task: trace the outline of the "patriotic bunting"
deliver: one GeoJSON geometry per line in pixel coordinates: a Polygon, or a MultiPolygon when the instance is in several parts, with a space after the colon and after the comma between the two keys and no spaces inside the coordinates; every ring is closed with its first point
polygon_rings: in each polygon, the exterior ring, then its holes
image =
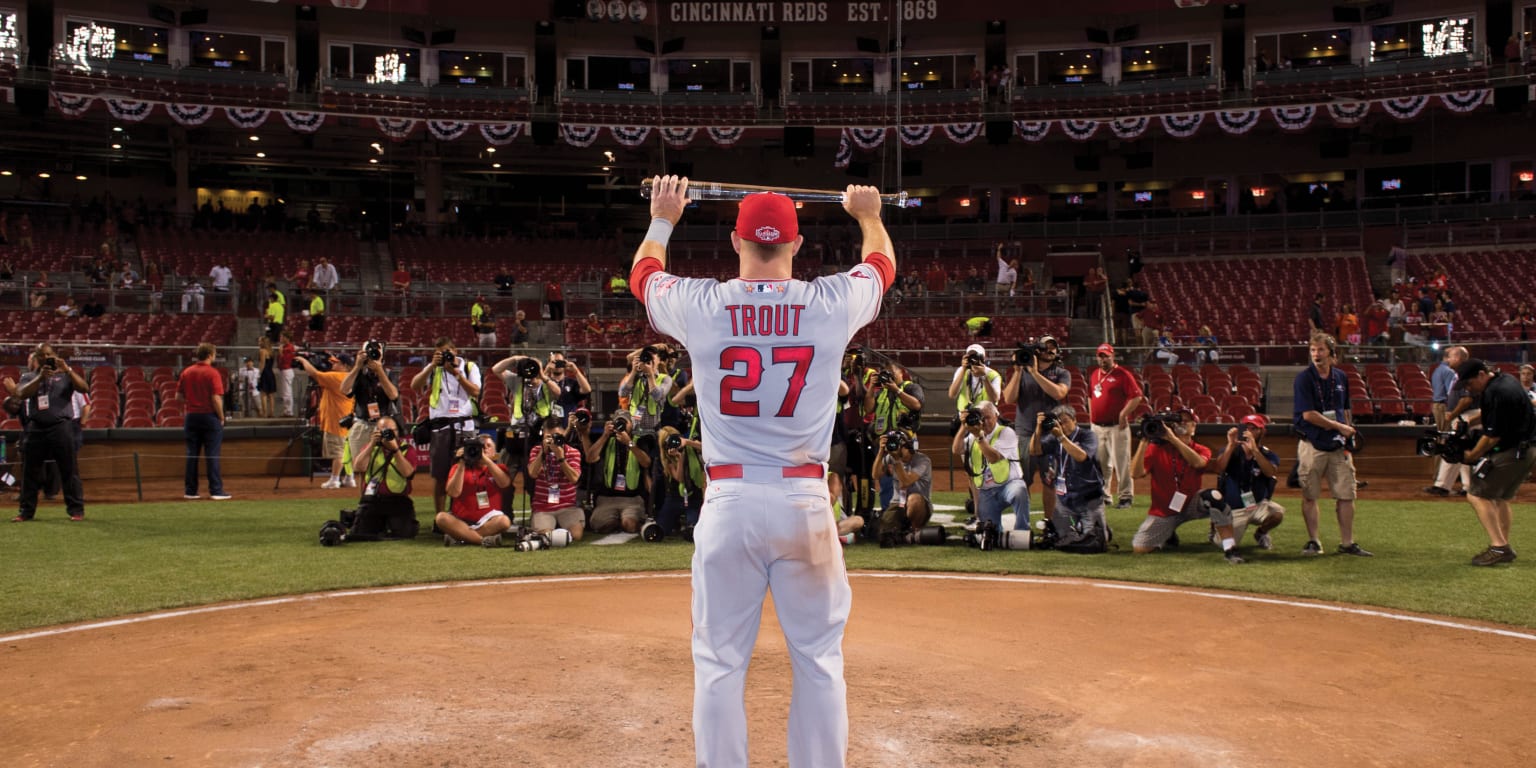
{"type": "Polygon", "coordinates": [[[523,129],[524,123],[484,123],[479,126],[480,134],[487,142],[494,146],[501,146],[509,144],[519,136],[523,129]]]}
{"type": "Polygon", "coordinates": [[[932,136],[934,129],[934,125],[901,125],[898,130],[901,141],[905,146],[919,146],[926,143],[932,136]]]}
{"type": "Polygon", "coordinates": [[[1384,99],[1380,102],[1385,110],[1393,117],[1402,121],[1410,120],[1416,117],[1429,102],[1428,96],[1416,96],[1384,99]]]}
{"type": "Polygon", "coordinates": [[[76,95],[60,93],[52,94],[54,105],[65,115],[71,117],[77,117],[85,113],[95,101],[95,97],[86,95],[76,95]]]}
{"type": "Polygon", "coordinates": [[[959,144],[966,144],[977,138],[982,132],[984,124],[979,122],[968,123],[948,124],[942,125],[947,138],[953,142],[959,144]]]}
{"type": "Polygon", "coordinates": [[[1100,125],[1100,120],[1088,120],[1068,119],[1059,121],[1064,132],[1071,138],[1078,141],[1085,141],[1093,137],[1100,125]]]}
{"type": "Polygon", "coordinates": [[[847,168],[851,161],[852,155],[852,146],[849,136],[849,129],[844,128],[841,133],[839,145],[833,164],[835,168],[847,168]]]}
{"type": "Polygon", "coordinates": [[[1146,116],[1115,119],[1110,124],[1114,135],[1120,139],[1131,140],[1138,138],[1144,133],[1150,124],[1150,118],[1146,116]]]}
{"type": "Polygon", "coordinates": [[[712,127],[706,128],[706,132],[713,141],[718,145],[724,147],[728,147],[734,145],[744,134],[745,129],[740,127],[712,127]]]}
{"type": "Polygon", "coordinates": [[[1260,112],[1257,108],[1246,110],[1221,110],[1214,112],[1218,126],[1228,134],[1237,135],[1245,134],[1258,123],[1260,112]]]}
{"type": "Polygon", "coordinates": [[[1298,131],[1306,129],[1311,123],[1316,113],[1316,108],[1313,104],[1304,106],[1278,107],[1271,108],[1271,115],[1281,128],[1290,131],[1298,131]]]}
{"type": "Polygon", "coordinates": [[[205,123],[213,114],[214,108],[207,105],[192,105],[168,103],[164,105],[168,114],[180,125],[187,127],[196,127],[205,123]]]}
{"type": "Polygon", "coordinates": [[[402,141],[412,133],[419,121],[415,119],[405,118],[382,118],[377,118],[378,127],[386,136],[395,141],[402,141]]]}
{"type": "Polygon", "coordinates": [[[425,122],[429,133],[434,139],[441,141],[451,141],[458,138],[468,131],[470,124],[466,122],[439,120],[429,120],[425,122]]]}
{"type": "Polygon", "coordinates": [[[1037,121],[1019,120],[1014,122],[1016,130],[1021,137],[1030,142],[1038,142],[1046,137],[1052,125],[1052,121],[1037,121]]]}
{"type": "Polygon", "coordinates": [[[663,140],[668,146],[675,148],[686,148],[691,142],[699,130],[695,127],[664,127],[659,129],[663,140]]]}
{"type": "Polygon", "coordinates": [[[1439,98],[1445,107],[1456,113],[1467,113],[1475,110],[1487,102],[1490,92],[1487,88],[1475,90],[1443,94],[1439,98]]]}
{"type": "Polygon", "coordinates": [[[1198,130],[1203,122],[1206,113],[1188,113],[1184,114],[1177,114],[1161,115],[1160,119],[1164,129],[1168,134],[1177,138],[1187,138],[1194,135],[1198,130]]]}
{"type": "Polygon", "coordinates": [[[1357,124],[1369,113],[1371,102],[1342,102],[1340,103],[1330,103],[1326,105],[1329,115],[1336,124],[1349,126],[1357,124]]]}
{"type": "Polygon", "coordinates": [[[302,133],[316,133],[324,122],[326,117],[325,113],[282,110],[280,114],[285,123],[293,130],[302,133]]]}
{"type": "Polygon", "coordinates": [[[610,131],[617,142],[626,147],[635,147],[643,144],[651,131],[651,126],[610,126],[610,131]]]}
{"type": "Polygon", "coordinates": [[[853,144],[864,150],[871,150],[883,145],[886,129],[882,127],[871,128],[867,127],[850,127],[845,129],[853,144]]]}
{"type": "Polygon", "coordinates": [[[265,122],[269,114],[269,110],[265,109],[225,107],[225,113],[229,120],[238,127],[249,130],[259,127],[265,122]]]}
{"type": "Polygon", "coordinates": [[[599,126],[591,125],[575,125],[561,124],[561,130],[565,141],[572,146],[581,147],[588,147],[594,143],[599,133],[599,126]]]}
{"type": "Polygon", "coordinates": [[[116,119],[128,122],[139,122],[148,117],[154,107],[154,102],[112,98],[108,97],[104,99],[110,114],[116,119]]]}

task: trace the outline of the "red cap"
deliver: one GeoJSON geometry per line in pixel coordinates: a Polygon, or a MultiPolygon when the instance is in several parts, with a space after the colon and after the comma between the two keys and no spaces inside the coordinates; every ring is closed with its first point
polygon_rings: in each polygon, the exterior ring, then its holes
{"type": "Polygon", "coordinates": [[[794,202],[785,195],[765,192],[751,195],[741,200],[735,232],[743,240],[766,244],[778,244],[792,242],[798,235],[798,223],[794,202]]]}
{"type": "Polygon", "coordinates": [[[1097,351],[1098,354],[1105,354],[1114,355],[1114,349],[1109,343],[1105,343],[1098,346],[1097,351]]]}
{"type": "Polygon", "coordinates": [[[1267,420],[1263,415],[1255,413],[1243,417],[1240,421],[1243,424],[1249,425],[1261,429],[1267,429],[1267,420]]]}

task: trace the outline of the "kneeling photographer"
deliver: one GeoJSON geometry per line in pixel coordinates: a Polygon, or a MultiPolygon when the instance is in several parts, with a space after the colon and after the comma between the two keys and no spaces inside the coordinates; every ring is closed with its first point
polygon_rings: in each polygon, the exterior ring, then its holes
{"type": "Polygon", "coordinates": [[[1228,430],[1227,443],[1222,452],[1211,461],[1210,472],[1219,476],[1218,487],[1229,506],[1233,507],[1232,537],[1240,543],[1248,526],[1255,525],[1254,540],[1261,549],[1268,550],[1274,546],[1269,532],[1281,524],[1286,510],[1273,500],[1279,462],[1279,456],[1262,443],[1268,421],[1262,414],[1251,414],[1242,418],[1239,426],[1228,430]]]}
{"type": "Polygon", "coordinates": [[[686,437],[673,427],[664,427],[656,434],[661,444],[660,462],[653,466],[652,488],[655,500],[657,535],[647,540],[655,540],[681,533],[686,540],[691,540],[691,531],[698,523],[703,501],[703,491],[707,484],[703,461],[700,454],[702,444],[695,438],[686,437]]]}
{"type": "Polygon", "coordinates": [[[1142,437],[1131,462],[1133,476],[1138,479],[1150,477],[1152,505],[1134,537],[1132,545],[1134,554],[1145,554],[1178,545],[1177,528],[1187,521],[1209,518],[1216,526],[1221,537],[1224,556],[1230,564],[1240,564],[1245,561],[1237,554],[1233,535],[1231,510],[1218,491],[1201,491],[1202,477],[1211,459],[1211,450],[1194,441],[1196,421],[1193,413],[1186,409],[1146,415],[1141,422],[1142,437]]]}
{"type": "Polygon", "coordinates": [[[1536,463],[1536,412],[1530,399],[1514,376],[1490,369],[1484,361],[1476,358],[1463,362],[1457,369],[1458,380],[1480,403],[1483,430],[1475,445],[1467,451],[1463,460],[1473,468],[1468,498],[1489,538],[1489,547],[1472,560],[1473,565],[1484,566],[1513,562],[1517,555],[1509,540],[1512,520],[1512,502],[1521,484],[1527,479],[1536,463]]]}
{"type": "Polygon", "coordinates": [[[605,424],[602,432],[590,445],[584,458],[597,474],[589,488],[596,500],[588,523],[595,533],[611,533],[620,530],[637,534],[646,517],[644,477],[652,465],[650,453],[642,446],[642,439],[634,435],[634,422],[628,412],[618,411],[605,424]]]}
{"type": "Polygon", "coordinates": [[[504,466],[492,460],[495,451],[494,440],[487,435],[471,434],[464,437],[456,453],[457,460],[450,470],[446,486],[447,495],[452,499],[450,511],[437,513],[435,520],[438,529],[444,531],[444,545],[477,544],[490,548],[501,546],[501,534],[511,529],[511,519],[501,510],[503,491],[512,485],[511,477],[504,466]]]}
{"type": "Polygon", "coordinates": [[[372,541],[414,538],[420,530],[411,498],[411,478],[416,469],[406,457],[398,425],[392,416],[382,416],[375,423],[376,429],[369,434],[364,445],[355,455],[353,463],[354,475],[363,478],[363,488],[356,511],[349,522],[344,514],[341,523],[345,541],[372,541]]]}
{"type": "Polygon", "coordinates": [[[879,483],[882,477],[888,476],[893,479],[892,495],[880,518],[877,538],[882,548],[892,547],[905,540],[910,533],[923,530],[932,515],[931,491],[932,487],[932,466],[930,458],[915,449],[915,436],[908,430],[893,430],[886,433],[880,441],[875,461],[874,482],[879,483]]]}
{"type": "MultiPolygon", "coordinates": [[[[351,368],[340,383],[340,394],[353,400],[352,418],[347,438],[353,463],[365,455],[381,419],[397,417],[399,392],[382,363],[385,347],[382,341],[369,340],[360,349],[351,368]]],[[[392,429],[398,432],[398,424],[392,421],[392,429]]],[[[360,471],[354,469],[354,476],[361,476],[360,471]]]]}
{"type": "Polygon", "coordinates": [[[1097,553],[1106,551],[1109,537],[1104,511],[1102,472],[1097,459],[1097,438],[1092,430],[1078,425],[1075,412],[1070,406],[1061,405],[1036,416],[1036,428],[1030,440],[1030,455],[1040,466],[1047,490],[1057,498],[1055,508],[1049,520],[1055,533],[1054,549],[1076,553],[1097,553]]]}
{"type": "MultiPolygon", "coordinates": [[[[547,535],[562,529],[568,532],[570,540],[581,540],[585,529],[585,513],[577,502],[577,490],[582,472],[582,452],[571,444],[571,433],[557,418],[551,416],[543,422],[540,444],[532,449],[529,459],[529,472],[533,480],[533,493],[530,526],[536,533],[547,535]]],[[[578,416],[587,413],[583,410],[571,415],[571,429],[577,429],[578,416]]],[[[585,432],[587,421],[581,420],[579,429],[585,432]]]]}
{"type": "Polygon", "coordinates": [[[989,401],[974,406],[965,413],[961,430],[953,437],[951,448],[952,454],[961,459],[977,493],[976,517],[983,523],[991,525],[993,530],[1001,531],[1003,509],[1012,508],[1015,514],[1014,530],[1029,531],[1027,488],[1024,484],[1018,456],[1018,439],[1013,429],[1000,424],[996,405],[989,401]]]}

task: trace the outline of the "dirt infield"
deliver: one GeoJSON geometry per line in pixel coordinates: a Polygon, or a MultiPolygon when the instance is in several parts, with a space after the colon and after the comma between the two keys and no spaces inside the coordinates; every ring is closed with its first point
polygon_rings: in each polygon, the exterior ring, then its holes
{"type": "MultiPolygon", "coordinates": [[[[1536,635],[1399,621],[1367,611],[1320,610],[1314,603],[1235,600],[1154,587],[1065,580],[854,574],[855,603],[846,641],[853,766],[1382,766],[1512,765],[1525,763],[1536,661],[1536,635]]],[[[7,766],[663,766],[691,765],[691,673],[686,576],[666,575],[533,580],[288,598],[52,635],[12,637],[0,645],[0,678],[10,682],[0,704],[0,737],[7,766]]],[[[783,640],[768,610],[748,688],[753,765],[782,765],[790,678],[783,640]]]]}

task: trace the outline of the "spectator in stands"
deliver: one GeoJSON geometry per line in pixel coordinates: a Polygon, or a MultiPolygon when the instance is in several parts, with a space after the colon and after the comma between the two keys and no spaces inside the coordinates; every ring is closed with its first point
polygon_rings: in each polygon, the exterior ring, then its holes
{"type": "Polygon", "coordinates": [[[228,294],[230,293],[233,274],[232,270],[221,261],[216,261],[209,273],[212,289],[217,299],[215,305],[219,308],[226,308],[228,304],[228,294]]]}
{"type": "Polygon", "coordinates": [[[302,258],[298,263],[296,270],[288,279],[296,288],[300,292],[306,291],[310,287],[311,275],[309,261],[302,258]]]}
{"type": "Polygon", "coordinates": [[[1515,561],[1516,555],[1510,541],[1512,518],[1511,502],[1536,465],[1536,415],[1527,394],[1511,376],[1489,368],[1483,360],[1469,358],[1457,368],[1458,379],[1478,401],[1482,416],[1483,432],[1477,443],[1466,455],[1466,462],[1479,466],[1467,496],[1489,538],[1490,546],[1471,561],[1475,566],[1488,566],[1515,561]]]}
{"type": "Polygon", "coordinates": [[[148,308],[150,313],[155,314],[163,312],[164,284],[164,276],[156,262],[150,261],[146,264],[145,278],[144,283],[149,293],[149,299],[148,308]]]}
{"type": "Polygon", "coordinates": [[[276,342],[282,337],[286,310],[283,302],[278,301],[279,294],[274,289],[268,288],[267,301],[265,312],[265,319],[267,324],[266,337],[269,341],[276,342]]]}
{"type": "Polygon", "coordinates": [[[203,286],[196,278],[188,281],[182,292],[181,305],[181,313],[191,312],[202,313],[205,308],[205,292],[203,286]]]}
{"type": "Polygon", "coordinates": [[[412,278],[404,263],[399,263],[391,278],[394,291],[399,301],[401,311],[405,313],[409,312],[410,296],[412,285],[412,278]]]}
{"type": "Polygon", "coordinates": [[[1341,307],[1340,311],[1336,318],[1335,325],[1338,338],[1350,345],[1360,345],[1360,323],[1352,304],[1344,303],[1341,307]]]}
{"type": "Polygon", "coordinates": [[[1155,334],[1155,347],[1153,353],[1154,359],[1161,364],[1170,365],[1176,365],[1181,361],[1170,329],[1165,327],[1155,334]]]}
{"type": "Polygon", "coordinates": [[[135,270],[131,264],[124,264],[118,275],[117,287],[126,290],[132,289],[140,283],[142,279],[139,273],[135,270]]]}
{"type": "Polygon", "coordinates": [[[356,487],[355,477],[344,471],[343,462],[347,447],[348,429],[340,425],[340,421],[355,410],[355,401],[343,393],[342,384],[349,374],[335,369],[339,365],[351,367],[354,361],[348,356],[327,356],[328,370],[321,371],[304,356],[297,356],[296,360],[320,390],[320,399],[316,415],[316,425],[322,432],[323,458],[331,459],[331,476],[321,487],[325,489],[335,489],[343,487],[356,487]]]}
{"type": "Polygon", "coordinates": [[[1090,394],[1089,412],[1098,465],[1104,476],[1105,503],[1110,502],[1108,478],[1113,474],[1117,484],[1115,509],[1123,509],[1132,506],[1135,491],[1131,468],[1131,417],[1146,399],[1134,373],[1116,362],[1114,347],[1102,343],[1096,350],[1097,367],[1089,375],[1090,394]]]}
{"type": "Polygon", "coordinates": [[[294,408],[294,391],[293,384],[295,361],[297,351],[290,332],[285,331],[281,336],[281,342],[275,371],[277,380],[279,398],[282,406],[283,416],[291,418],[295,415],[294,408]]]}
{"type": "Polygon", "coordinates": [[[547,306],[550,320],[563,321],[565,314],[563,295],[563,288],[560,282],[556,280],[551,280],[545,284],[544,297],[547,306]]]}
{"type": "Polygon", "coordinates": [[[1314,300],[1309,310],[1309,330],[1311,334],[1329,333],[1330,329],[1325,326],[1325,315],[1323,307],[1324,297],[1323,293],[1319,292],[1314,295],[1314,300]]]}
{"type": "MultiPolygon", "coordinates": [[[[1431,374],[1432,415],[1436,429],[1442,431],[1453,431],[1461,421],[1471,422],[1477,414],[1468,412],[1474,408],[1474,402],[1469,392],[1458,383],[1455,371],[1469,356],[1468,348],[1457,345],[1444,349],[1441,362],[1431,374]]],[[[1424,488],[1424,493],[1443,497],[1452,495],[1452,488],[1459,473],[1463,489],[1454,495],[1465,496],[1470,482],[1470,470],[1467,465],[1449,463],[1437,458],[1435,464],[1435,479],[1431,486],[1424,488]]]]}
{"type": "Polygon", "coordinates": [[[952,436],[960,427],[963,415],[968,408],[980,402],[997,402],[1001,395],[1002,375],[988,365],[985,348],[978,344],[971,344],[966,348],[964,356],[955,371],[948,389],[947,396],[955,400],[956,414],[949,429],[952,436]]]}
{"type": "Polygon", "coordinates": [[[45,307],[49,300],[48,290],[50,282],[49,276],[47,271],[40,271],[37,280],[31,284],[31,289],[30,306],[35,309],[45,307]]]}
{"type": "Polygon", "coordinates": [[[1197,362],[1215,364],[1220,360],[1219,340],[1209,325],[1201,325],[1195,340],[1197,362]]]}
{"type": "Polygon", "coordinates": [[[639,432],[644,429],[628,412],[618,412],[605,423],[601,434],[586,448],[585,459],[597,475],[589,486],[596,499],[590,518],[590,526],[595,533],[609,533],[622,530],[628,533],[637,533],[646,516],[643,477],[653,464],[648,443],[655,443],[654,434],[641,438],[639,432]]]}
{"type": "Polygon", "coordinates": [[[939,262],[935,261],[931,265],[924,278],[926,292],[930,294],[942,294],[947,292],[949,279],[948,275],[939,262]]]}
{"type": "Polygon", "coordinates": [[[1226,446],[1210,463],[1210,473],[1219,476],[1218,488],[1233,511],[1232,536],[1235,542],[1241,542],[1248,525],[1255,524],[1254,541],[1262,550],[1274,549],[1270,532],[1282,523],[1285,511],[1273,498],[1280,463],[1278,455],[1262,443],[1268,421],[1262,414],[1251,414],[1242,418],[1240,425],[1228,430],[1226,446]]]}
{"type": "Polygon", "coordinates": [[[526,312],[520,309],[515,312],[513,322],[512,331],[511,348],[516,349],[527,349],[530,339],[530,331],[526,321],[526,312]]]}
{"type": "Polygon", "coordinates": [[[1426,319],[1426,325],[1427,335],[1432,342],[1450,340],[1452,328],[1452,315],[1446,308],[1444,302],[1438,299],[1434,303],[1431,313],[1426,319]]]}
{"type": "Polygon", "coordinates": [[[16,231],[16,244],[19,251],[24,251],[29,253],[34,250],[33,233],[33,227],[29,214],[24,212],[20,216],[17,222],[16,231]]]}
{"type": "Polygon", "coordinates": [[[262,418],[270,418],[274,413],[273,397],[276,390],[276,378],[274,368],[274,360],[273,345],[270,339],[261,336],[258,346],[256,365],[259,371],[256,390],[259,394],[258,416],[262,418]]]}
{"type": "Polygon", "coordinates": [[[607,280],[608,294],[610,299],[626,299],[630,296],[627,278],[616,270],[607,280]]]}
{"type": "Polygon", "coordinates": [[[656,429],[660,416],[673,385],[673,378],[662,370],[664,363],[659,350],[652,346],[632,350],[627,356],[628,367],[619,384],[618,391],[619,398],[629,398],[629,409],[636,430],[649,431],[656,429]]]}
{"type": "Polygon", "coordinates": [[[979,269],[976,265],[971,265],[968,270],[963,285],[965,293],[972,296],[980,296],[984,290],[984,281],[979,269]]]}
{"type": "Polygon", "coordinates": [[[480,397],[482,382],[480,369],[476,364],[461,357],[454,342],[449,337],[438,337],[431,363],[420,371],[410,383],[411,388],[428,396],[431,437],[431,473],[434,480],[434,511],[440,514],[445,508],[447,476],[454,461],[460,433],[474,431],[473,418],[477,411],[476,403],[480,397]]]}
{"type": "Polygon", "coordinates": [[[961,322],[966,331],[968,336],[975,337],[990,337],[992,333],[992,322],[989,317],[981,316],[974,316],[961,322]]]}
{"type": "Polygon", "coordinates": [[[1002,510],[1012,508],[1015,514],[1014,530],[1029,530],[1029,507],[1028,490],[1022,475],[1018,451],[1020,442],[1013,429],[999,424],[997,406],[992,402],[986,401],[973,406],[981,416],[978,423],[965,423],[952,440],[951,453],[963,461],[977,495],[976,516],[1002,530],[1002,510]]]}
{"type": "MultiPolygon", "coordinates": [[[[1040,350],[1028,366],[1013,366],[1002,393],[1002,403],[1018,405],[1015,422],[1018,439],[1017,453],[1021,462],[1022,476],[1026,494],[1036,475],[1044,478],[1040,467],[1027,458],[1028,444],[1034,431],[1036,414],[1051,409],[1065,400],[1070,390],[1071,374],[1059,362],[1059,344],[1053,336],[1041,336],[1037,343],[1040,350]]],[[[1042,510],[1049,520],[1055,508],[1055,495],[1047,485],[1043,489],[1042,510]]],[[[1015,509],[1027,525],[1030,505],[1026,496],[1022,509],[1015,509]]]]}
{"type": "Polygon", "coordinates": [[[322,292],[316,288],[309,289],[310,297],[307,309],[304,314],[308,316],[308,329],[313,337],[306,337],[306,342],[323,340],[326,328],[326,305],[322,292]]]}
{"type": "Polygon", "coordinates": [[[65,318],[78,318],[80,314],[79,308],[73,296],[66,297],[65,303],[56,308],[55,313],[57,316],[65,318]]]}
{"type": "Polygon", "coordinates": [[[1394,244],[1390,250],[1386,262],[1389,267],[1391,283],[1395,286],[1405,283],[1407,279],[1406,271],[1409,254],[1407,250],[1400,245],[1394,244]]]}
{"type": "Polygon", "coordinates": [[[536,532],[547,534],[558,528],[568,531],[573,540],[581,540],[585,529],[585,513],[577,504],[577,487],[582,473],[582,452],[567,442],[567,431],[560,419],[550,416],[542,424],[542,443],[532,450],[528,461],[529,471],[534,479],[530,525],[536,532]],[[549,460],[558,456],[560,461],[549,460]]]}
{"type": "Polygon", "coordinates": [[[1515,338],[1521,342],[1519,356],[1520,361],[1528,360],[1528,350],[1531,330],[1536,326],[1536,313],[1532,313],[1529,305],[1522,303],[1517,308],[1502,325],[1506,330],[1506,338],[1515,338]]]}
{"type": "Polygon", "coordinates": [[[1363,342],[1369,344],[1380,344],[1385,342],[1389,329],[1389,311],[1384,300],[1379,300],[1372,303],[1361,315],[1361,337],[1363,342]]]}
{"type": "Polygon", "coordinates": [[[496,332],[496,321],[493,309],[483,293],[478,294],[470,310],[471,327],[476,335],[477,346],[484,348],[495,348],[498,344],[496,332]]]}
{"type": "Polygon", "coordinates": [[[1087,274],[1084,278],[1085,306],[1085,317],[1091,319],[1103,318],[1104,304],[1108,280],[1107,275],[1101,267],[1095,266],[1089,269],[1087,274]]]}
{"type": "Polygon", "coordinates": [[[81,308],[81,316],[91,318],[100,317],[105,314],[106,308],[99,295],[93,294],[81,308]]]}
{"type": "Polygon", "coordinates": [[[998,296],[1013,296],[1018,279],[1018,260],[1006,261],[1004,257],[1004,243],[998,242],[995,247],[995,256],[998,269],[995,285],[994,294],[998,296]]]}
{"type": "Polygon", "coordinates": [[[589,334],[598,335],[602,335],[606,330],[599,319],[597,313],[593,312],[588,314],[584,327],[585,331],[589,334]]]}
{"type": "Polygon", "coordinates": [[[496,453],[493,439],[487,435],[473,435],[467,440],[478,440],[483,444],[478,462],[466,457],[462,447],[458,448],[446,482],[446,494],[452,498],[450,511],[437,513],[435,517],[437,528],[444,532],[444,545],[451,546],[457,544],[476,544],[491,548],[501,546],[501,534],[511,529],[511,519],[501,509],[504,490],[513,484],[505,466],[494,460],[496,453]]]}
{"type": "Polygon", "coordinates": [[[1413,352],[1416,360],[1425,360],[1425,351],[1429,344],[1424,325],[1426,318],[1418,310],[1418,306],[1415,302],[1407,307],[1402,318],[1400,325],[1403,343],[1416,348],[1413,352]]]}
{"type": "Polygon", "coordinates": [[[1148,299],[1139,311],[1135,312],[1131,317],[1131,325],[1141,346],[1152,347],[1156,346],[1159,333],[1165,324],[1165,319],[1161,310],[1157,303],[1148,299]]]}
{"type": "Polygon", "coordinates": [[[222,436],[226,415],[224,404],[225,385],[222,374],[213,366],[217,351],[213,344],[204,342],[196,348],[194,363],[183,370],[178,380],[177,391],[185,406],[184,430],[186,437],[186,450],[184,499],[199,499],[198,464],[199,453],[205,457],[206,471],[211,499],[224,501],[232,497],[224,491],[220,463],[222,436]]]}
{"type": "Polygon", "coordinates": [[[339,276],[336,269],[325,256],[320,256],[315,263],[309,282],[314,288],[327,293],[335,289],[339,282],[339,276]]]}
{"type": "Polygon", "coordinates": [[[375,432],[384,421],[399,414],[399,392],[381,359],[370,358],[366,343],[359,348],[352,365],[339,387],[341,395],[353,401],[353,422],[347,434],[347,440],[351,455],[354,459],[367,453],[375,432]]]}
{"type": "Polygon", "coordinates": [[[1506,63],[1506,74],[1512,76],[1521,74],[1522,54],[1521,42],[1517,36],[1511,35],[1507,41],[1504,50],[1504,56],[1506,63]]]}
{"type": "Polygon", "coordinates": [[[1429,290],[1436,293],[1448,290],[1449,284],[1449,279],[1447,274],[1443,268],[1437,268],[1426,282],[1424,287],[1429,290]]]}
{"type": "Polygon", "coordinates": [[[238,389],[240,400],[239,412],[242,417],[252,417],[260,415],[260,397],[259,393],[260,371],[255,360],[249,357],[243,357],[242,366],[238,373],[238,389]]]}
{"type": "Polygon", "coordinates": [[[1298,474],[1302,484],[1303,514],[1309,540],[1303,550],[1303,555],[1321,555],[1323,551],[1319,538],[1318,499],[1321,493],[1321,481],[1326,476],[1335,502],[1341,540],[1338,553],[1370,558],[1373,554],[1361,548],[1354,538],[1354,500],[1356,496],[1356,477],[1349,444],[1355,433],[1350,416],[1350,397],[1348,380],[1343,371],[1335,368],[1336,341],[1326,334],[1317,334],[1308,342],[1312,364],[1297,375],[1294,387],[1294,425],[1298,435],[1298,474]]]}
{"type": "Polygon", "coordinates": [[[1095,431],[1081,427],[1071,406],[1059,405],[1049,411],[1037,413],[1035,428],[1029,446],[1031,461],[1042,464],[1047,481],[1045,493],[1057,496],[1057,503],[1049,521],[1057,537],[1055,548],[1078,553],[1104,552],[1110,539],[1104,513],[1106,486],[1098,455],[1100,451],[1095,431]],[[1040,429],[1049,414],[1055,423],[1048,429],[1040,429]]]}

